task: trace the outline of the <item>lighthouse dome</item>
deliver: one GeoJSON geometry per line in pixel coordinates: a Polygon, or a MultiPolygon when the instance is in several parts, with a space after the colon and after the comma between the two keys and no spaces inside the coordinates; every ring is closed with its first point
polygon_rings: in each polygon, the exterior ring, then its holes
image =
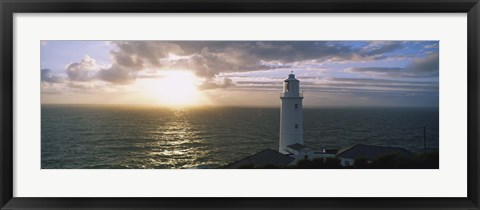
{"type": "Polygon", "coordinates": [[[300,95],[300,90],[299,85],[300,81],[296,79],[294,74],[293,73],[289,74],[287,79],[285,80],[284,81],[284,87],[282,97],[302,97],[301,93],[300,95]]]}
{"type": "Polygon", "coordinates": [[[295,78],[295,74],[293,74],[293,72],[290,74],[289,74],[287,79],[283,81],[286,81],[284,82],[291,81],[300,81],[295,78]]]}

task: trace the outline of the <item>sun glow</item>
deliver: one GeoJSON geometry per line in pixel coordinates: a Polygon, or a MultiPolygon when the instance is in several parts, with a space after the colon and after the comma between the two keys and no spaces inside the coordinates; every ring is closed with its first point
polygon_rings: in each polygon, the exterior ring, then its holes
{"type": "Polygon", "coordinates": [[[199,81],[191,72],[187,71],[165,71],[161,73],[161,74],[159,79],[149,79],[142,82],[142,87],[143,91],[147,93],[156,103],[164,105],[189,106],[195,105],[199,105],[199,102],[201,94],[197,89],[197,85],[199,81]]]}

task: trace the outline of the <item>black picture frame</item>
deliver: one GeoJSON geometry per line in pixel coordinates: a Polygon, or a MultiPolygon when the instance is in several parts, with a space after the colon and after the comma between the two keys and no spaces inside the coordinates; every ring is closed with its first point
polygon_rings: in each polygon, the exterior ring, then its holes
{"type": "Polygon", "coordinates": [[[2,101],[1,105],[0,184],[0,209],[162,209],[307,209],[466,209],[479,209],[479,134],[479,126],[478,122],[479,114],[478,98],[479,90],[479,63],[480,57],[479,48],[479,20],[480,6],[478,0],[339,0],[333,1],[327,0],[223,0],[84,0],[0,0],[1,14],[1,50],[0,62],[2,69],[0,76],[1,86],[0,97],[2,101]],[[13,141],[13,113],[15,106],[13,99],[13,20],[14,13],[126,13],[124,12],[147,13],[200,13],[204,12],[219,13],[278,13],[282,12],[309,13],[438,13],[467,13],[468,23],[468,155],[468,180],[467,197],[463,198],[306,198],[39,198],[13,197],[13,153],[12,149],[13,141]]]}

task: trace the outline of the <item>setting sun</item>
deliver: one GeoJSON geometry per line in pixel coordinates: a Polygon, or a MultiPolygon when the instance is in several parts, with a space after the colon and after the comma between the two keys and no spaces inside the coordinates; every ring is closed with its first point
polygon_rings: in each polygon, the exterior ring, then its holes
{"type": "Polygon", "coordinates": [[[156,103],[167,105],[177,105],[182,106],[197,105],[199,101],[200,94],[197,88],[198,79],[189,71],[165,71],[161,74],[159,79],[154,79],[146,80],[142,82],[142,88],[149,96],[153,98],[156,103]]]}
{"type": "MultiPolygon", "coordinates": [[[[117,169],[199,169],[276,169],[285,170],[360,169],[439,169],[440,131],[439,123],[440,67],[440,40],[382,40],[374,41],[310,40],[287,41],[275,40],[209,40],[205,41],[131,40],[97,41],[83,40],[46,40],[45,44],[40,44],[40,72],[32,73],[41,87],[41,131],[37,140],[41,149],[41,169],[89,169],[94,170],[117,169]]],[[[28,109],[24,118],[31,121],[32,115],[28,109]]],[[[24,98],[31,100],[32,96],[27,94],[24,98]]],[[[38,93],[38,86],[31,90],[38,93]]]]}

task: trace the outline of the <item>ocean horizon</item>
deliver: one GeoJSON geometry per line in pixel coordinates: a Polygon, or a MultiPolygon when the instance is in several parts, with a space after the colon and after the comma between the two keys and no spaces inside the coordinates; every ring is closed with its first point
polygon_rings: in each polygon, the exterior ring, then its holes
{"type": "MultiPolygon", "coordinates": [[[[266,107],[186,107],[172,108],[136,105],[65,105],[41,104],[41,169],[129,168],[134,169],[201,168],[219,168],[254,153],[267,148],[278,150],[279,133],[280,108],[266,107]]],[[[304,144],[312,148],[319,149],[339,149],[357,144],[402,147],[414,153],[423,151],[424,145],[423,129],[426,128],[427,149],[435,150],[439,148],[439,114],[438,107],[341,107],[337,108],[327,107],[318,108],[304,107],[304,144]]]]}

